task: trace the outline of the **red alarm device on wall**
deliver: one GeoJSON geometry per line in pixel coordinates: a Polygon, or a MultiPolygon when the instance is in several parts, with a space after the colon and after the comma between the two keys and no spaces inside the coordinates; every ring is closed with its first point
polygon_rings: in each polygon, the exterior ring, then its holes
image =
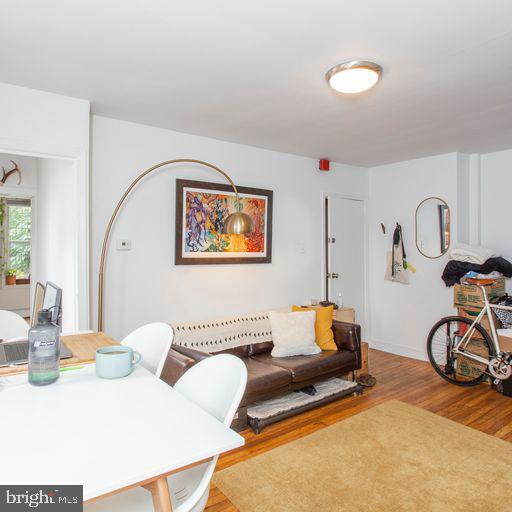
{"type": "Polygon", "coordinates": [[[319,170],[324,171],[329,171],[330,169],[330,161],[327,159],[320,159],[319,162],[319,170]]]}

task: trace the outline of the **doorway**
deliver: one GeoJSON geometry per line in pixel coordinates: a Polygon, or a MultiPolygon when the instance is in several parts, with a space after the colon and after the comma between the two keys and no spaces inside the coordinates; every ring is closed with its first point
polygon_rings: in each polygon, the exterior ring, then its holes
{"type": "Polygon", "coordinates": [[[76,164],[72,159],[43,157],[0,152],[0,168],[19,168],[19,176],[7,177],[5,185],[0,186],[0,309],[10,310],[29,320],[34,320],[30,316],[37,318],[37,312],[33,311],[35,287],[38,282],[44,285],[49,281],[62,288],[61,323],[64,332],[75,332],[81,329],[80,312],[84,309],[86,297],[79,293],[80,276],[83,272],[79,258],[79,245],[80,225],[76,207],[76,164]]]}
{"type": "Polygon", "coordinates": [[[366,296],[365,255],[366,246],[365,211],[365,204],[363,200],[348,198],[333,194],[325,195],[325,280],[326,300],[355,310],[357,324],[365,325],[366,296]]]}

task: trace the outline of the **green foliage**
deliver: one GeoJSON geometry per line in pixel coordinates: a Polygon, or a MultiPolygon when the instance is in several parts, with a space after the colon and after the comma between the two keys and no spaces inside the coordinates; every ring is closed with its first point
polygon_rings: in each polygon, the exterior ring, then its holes
{"type": "Polygon", "coordinates": [[[9,253],[9,259],[8,264],[11,269],[16,269],[18,275],[28,275],[30,272],[30,251],[31,229],[31,210],[30,206],[13,206],[9,206],[9,215],[8,235],[9,245],[8,249],[9,253]]]}
{"type": "Polygon", "coordinates": [[[13,276],[17,275],[17,270],[13,268],[10,268],[5,271],[5,276],[13,276]]]}
{"type": "Polygon", "coordinates": [[[31,208],[27,206],[11,206],[9,210],[9,241],[29,241],[31,237],[31,208]]]}
{"type": "Polygon", "coordinates": [[[28,275],[30,271],[30,244],[20,244],[11,242],[9,249],[9,263],[11,267],[18,269],[18,273],[21,275],[28,275]]]}

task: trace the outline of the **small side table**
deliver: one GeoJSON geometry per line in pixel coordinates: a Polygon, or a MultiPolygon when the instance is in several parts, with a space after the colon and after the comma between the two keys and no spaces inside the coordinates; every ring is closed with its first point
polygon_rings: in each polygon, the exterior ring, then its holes
{"type": "Polygon", "coordinates": [[[333,315],[333,319],[344,322],[353,323],[355,323],[355,311],[353,308],[345,307],[341,307],[337,309],[334,309],[333,315]]]}
{"type": "Polygon", "coordinates": [[[369,373],[369,347],[368,343],[363,341],[362,343],[361,341],[361,369],[356,372],[359,374],[369,373]]]}

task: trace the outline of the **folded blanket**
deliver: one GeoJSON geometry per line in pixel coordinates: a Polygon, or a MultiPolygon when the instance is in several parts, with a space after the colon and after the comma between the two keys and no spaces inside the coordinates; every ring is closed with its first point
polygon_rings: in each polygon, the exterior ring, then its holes
{"type": "Polygon", "coordinates": [[[464,244],[459,244],[458,247],[452,249],[449,255],[451,260],[478,264],[483,265],[488,259],[500,256],[501,255],[492,250],[481,246],[475,246],[464,244]]]}
{"type": "Polygon", "coordinates": [[[505,277],[509,278],[512,277],[512,264],[504,258],[498,257],[489,259],[482,265],[473,263],[457,261],[453,260],[448,262],[443,272],[442,279],[448,287],[458,283],[463,276],[470,271],[474,271],[480,274],[489,274],[495,271],[502,273],[505,277]]]}

